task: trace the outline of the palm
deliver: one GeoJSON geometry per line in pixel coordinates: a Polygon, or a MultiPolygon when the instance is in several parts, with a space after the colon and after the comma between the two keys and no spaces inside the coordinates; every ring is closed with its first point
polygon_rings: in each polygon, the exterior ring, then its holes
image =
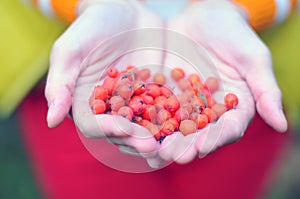
{"type": "MultiPolygon", "coordinates": [[[[268,87],[269,82],[275,89],[277,86],[276,82],[272,79],[273,75],[271,69],[268,74],[247,74],[250,66],[249,61],[255,64],[262,64],[251,59],[257,54],[257,59],[262,58],[260,50],[266,50],[265,46],[259,40],[255,34],[248,26],[241,13],[231,4],[226,3],[223,6],[220,2],[208,1],[204,1],[187,8],[185,12],[173,20],[169,22],[169,29],[180,33],[189,37],[181,40],[188,40],[184,43],[191,43],[190,39],[198,44],[180,45],[180,49],[184,48],[181,55],[189,61],[188,63],[171,54],[165,57],[167,65],[183,65],[188,67],[190,72],[194,72],[197,65],[197,70],[201,72],[203,77],[216,76],[219,78],[222,85],[221,91],[215,94],[216,100],[222,103],[226,93],[231,92],[235,93],[239,98],[239,104],[236,109],[228,111],[216,122],[201,130],[194,134],[185,137],[178,133],[166,138],[160,151],[161,156],[165,159],[174,160],[180,163],[186,163],[190,161],[198,155],[202,156],[211,152],[224,145],[240,139],[254,115],[255,111],[255,102],[259,113],[264,110],[271,111],[266,106],[260,96],[266,93],[259,90],[262,86],[253,82],[262,78],[271,77],[270,82],[266,81],[262,85],[268,87]],[[210,59],[211,64],[201,62],[199,55],[204,59],[210,59]],[[201,45],[197,47],[198,53],[189,53],[195,51],[195,45],[201,45]],[[253,40],[245,39],[244,34],[253,40]],[[248,40],[247,46],[241,45],[248,40]]],[[[261,113],[264,119],[277,130],[287,128],[284,124],[284,119],[280,121],[276,116],[268,121],[266,113],[261,113]]],[[[171,44],[177,37],[183,37],[170,32],[169,35],[171,48],[179,48],[171,44]]],[[[265,52],[266,58],[266,66],[270,65],[271,61],[265,52]]],[[[278,91],[277,93],[273,96],[278,96],[278,91]]],[[[280,101],[280,96],[276,100],[280,101]]]]}
{"type": "MultiPolygon", "coordinates": [[[[57,41],[53,49],[51,59],[51,65],[48,77],[46,89],[46,95],[49,101],[53,98],[55,98],[54,104],[61,109],[48,120],[49,126],[55,126],[63,119],[71,104],[75,124],[81,132],[88,137],[98,138],[102,137],[119,138],[113,141],[117,144],[129,146],[130,149],[135,149],[147,156],[148,152],[152,157],[157,148],[157,144],[155,140],[146,129],[137,126],[122,118],[105,115],[94,116],[89,106],[89,99],[96,84],[103,80],[102,74],[109,65],[113,64],[121,70],[128,65],[135,64],[139,65],[138,60],[144,60],[151,57],[155,63],[161,62],[161,56],[151,52],[129,53],[140,46],[141,36],[138,32],[130,31],[147,27],[161,27],[161,22],[155,16],[139,7],[133,8],[127,4],[106,3],[93,5],[84,12],[57,41]]],[[[158,37],[156,41],[161,41],[158,37]]]]}

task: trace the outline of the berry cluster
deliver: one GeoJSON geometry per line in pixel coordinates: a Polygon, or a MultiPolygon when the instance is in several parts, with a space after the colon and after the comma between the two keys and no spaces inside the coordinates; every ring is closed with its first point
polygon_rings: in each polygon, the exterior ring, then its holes
{"type": "Polygon", "coordinates": [[[224,103],[217,103],[211,94],[215,92],[219,89],[219,80],[215,77],[208,77],[204,83],[197,74],[186,75],[183,69],[179,68],[171,69],[170,76],[182,93],[175,95],[174,91],[165,84],[167,79],[164,73],[158,72],[151,77],[151,72],[148,68],[139,69],[133,66],[128,66],[125,70],[120,72],[114,67],[110,67],[106,72],[107,76],[104,80],[102,84],[96,86],[90,98],[90,106],[94,114],[105,114],[119,115],[148,129],[157,140],[162,141],[164,137],[170,135],[179,130],[184,135],[194,133],[199,129],[203,128],[209,123],[216,121],[222,114],[238,105],[238,97],[232,93],[228,93],[224,99],[224,103]]]}

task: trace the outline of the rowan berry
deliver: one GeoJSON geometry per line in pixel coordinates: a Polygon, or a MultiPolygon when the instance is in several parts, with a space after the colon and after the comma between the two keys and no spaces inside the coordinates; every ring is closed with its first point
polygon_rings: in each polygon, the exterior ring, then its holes
{"type": "Polygon", "coordinates": [[[94,90],[93,96],[95,99],[99,99],[105,101],[108,97],[108,93],[107,89],[102,86],[103,85],[98,85],[94,90]]]}
{"type": "Polygon", "coordinates": [[[164,74],[165,73],[159,72],[155,74],[154,74],[153,78],[153,82],[158,84],[159,85],[164,85],[166,82],[166,78],[164,74]]]}
{"type": "Polygon", "coordinates": [[[155,98],[159,96],[160,96],[160,89],[158,85],[154,84],[150,84],[146,85],[146,90],[147,94],[153,97],[154,98],[155,98]]]}
{"type": "Polygon", "coordinates": [[[126,118],[131,121],[133,119],[134,115],[134,114],[131,108],[127,106],[124,106],[119,109],[117,114],[125,118],[126,118]]]}
{"type": "Polygon", "coordinates": [[[183,78],[184,78],[185,74],[184,70],[180,68],[175,68],[171,70],[171,74],[170,74],[172,79],[175,81],[177,81],[183,78]]]}
{"type": "Polygon", "coordinates": [[[92,109],[94,114],[101,114],[105,112],[106,110],[106,105],[104,101],[99,99],[95,99],[93,102],[92,109]]]}
{"type": "Polygon", "coordinates": [[[188,135],[196,132],[197,128],[197,126],[195,122],[191,120],[184,120],[182,121],[181,122],[179,128],[180,132],[184,135],[188,135]]]}
{"type": "Polygon", "coordinates": [[[198,114],[196,121],[197,125],[198,130],[199,129],[203,129],[202,128],[206,127],[206,126],[208,123],[208,119],[207,115],[203,114],[198,114]]]}
{"type": "Polygon", "coordinates": [[[109,104],[110,102],[110,108],[111,110],[116,112],[122,107],[126,104],[125,103],[124,99],[120,96],[112,96],[110,99],[109,104]]]}
{"type": "Polygon", "coordinates": [[[119,73],[118,69],[114,67],[110,67],[106,72],[107,75],[112,78],[116,78],[117,77],[119,73]]]}
{"type": "Polygon", "coordinates": [[[236,95],[232,93],[228,93],[225,97],[225,99],[224,99],[226,107],[229,109],[235,108],[238,104],[239,101],[237,96],[236,95]]]}
{"type": "Polygon", "coordinates": [[[149,69],[147,68],[143,68],[145,69],[142,69],[137,72],[137,76],[140,80],[145,81],[147,81],[150,77],[151,73],[149,69]]]}

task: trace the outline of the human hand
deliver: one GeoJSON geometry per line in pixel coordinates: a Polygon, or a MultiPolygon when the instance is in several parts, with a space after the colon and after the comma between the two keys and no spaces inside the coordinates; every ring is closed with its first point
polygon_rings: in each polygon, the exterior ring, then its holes
{"type": "MultiPolygon", "coordinates": [[[[113,1],[97,0],[83,1],[79,8],[79,16],[75,22],[65,31],[55,43],[52,50],[50,64],[45,93],[49,107],[47,118],[48,127],[56,127],[65,119],[72,105],[73,118],[76,125],[82,134],[91,138],[98,138],[105,137],[111,142],[118,145],[127,152],[135,152],[147,158],[150,165],[154,162],[158,164],[155,157],[159,145],[147,130],[120,117],[107,115],[99,115],[95,116],[90,109],[88,100],[96,84],[104,80],[99,78],[106,69],[113,61],[115,66],[121,70],[121,67],[131,64],[143,64],[136,61],[150,59],[155,63],[161,62],[161,55],[152,52],[130,53],[124,56],[128,51],[133,50],[138,47],[138,44],[145,36],[138,33],[125,33],[127,31],[144,28],[157,28],[162,26],[161,21],[155,16],[146,10],[135,1],[131,1],[117,0],[113,1]],[[123,33],[123,36],[114,36],[123,33]]],[[[155,42],[161,42],[160,35],[153,35],[155,42]]]]}
{"type": "MultiPolygon", "coordinates": [[[[164,141],[160,150],[160,155],[167,160],[174,160],[180,163],[186,163],[190,161],[198,155],[202,157],[220,147],[238,140],[242,137],[256,110],[263,119],[267,123],[279,132],[283,132],[287,130],[287,121],[282,111],[281,98],[281,92],[277,84],[273,71],[271,53],[265,45],[248,25],[245,13],[239,8],[229,1],[211,1],[200,1],[191,5],[179,16],[169,22],[169,29],[180,33],[188,37],[205,48],[215,67],[216,74],[222,82],[224,93],[231,92],[235,93],[239,98],[239,104],[237,108],[227,112],[215,123],[210,125],[194,134],[186,136],[176,133],[167,137],[164,141]]],[[[181,62],[179,59],[169,54],[166,58],[166,65],[174,66],[181,62]]],[[[178,48],[178,46],[186,51],[191,52],[196,51],[191,47],[182,48],[184,45],[177,44],[177,47],[172,44],[172,33],[170,33],[168,45],[174,46],[170,48],[178,48]]],[[[188,60],[197,65],[197,53],[191,53],[196,55],[189,56],[188,60]]],[[[220,94],[216,97],[219,102],[223,100],[220,94]]],[[[188,69],[193,70],[192,65],[188,69]]],[[[198,69],[202,72],[202,67],[198,69]]]]}

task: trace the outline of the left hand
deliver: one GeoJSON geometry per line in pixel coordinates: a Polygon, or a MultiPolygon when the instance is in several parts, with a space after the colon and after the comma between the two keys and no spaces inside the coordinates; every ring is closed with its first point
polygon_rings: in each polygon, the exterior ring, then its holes
{"type": "MultiPolygon", "coordinates": [[[[192,4],[179,16],[169,22],[168,29],[181,33],[205,48],[216,68],[219,77],[225,92],[234,92],[239,98],[239,104],[236,109],[228,111],[216,122],[192,135],[182,136],[179,132],[169,136],[163,142],[160,154],[164,159],[173,160],[179,163],[185,163],[189,162],[198,155],[203,156],[225,145],[236,141],[241,138],[254,115],[256,110],[266,123],[279,132],[283,132],[287,130],[287,122],[282,110],[281,97],[281,93],[274,75],[273,70],[271,53],[266,46],[248,24],[246,14],[239,8],[229,1],[201,1],[192,4]]],[[[166,64],[173,66],[178,64],[179,59],[169,54],[166,58],[166,64]]],[[[190,52],[196,51],[194,46],[184,48],[190,52]]],[[[189,65],[186,70],[193,71],[192,65],[189,65]]],[[[198,60],[194,57],[189,57],[190,61],[198,60]]],[[[177,44],[182,49],[184,45],[177,44]]],[[[219,98],[220,103],[223,99],[219,98]]]]}

